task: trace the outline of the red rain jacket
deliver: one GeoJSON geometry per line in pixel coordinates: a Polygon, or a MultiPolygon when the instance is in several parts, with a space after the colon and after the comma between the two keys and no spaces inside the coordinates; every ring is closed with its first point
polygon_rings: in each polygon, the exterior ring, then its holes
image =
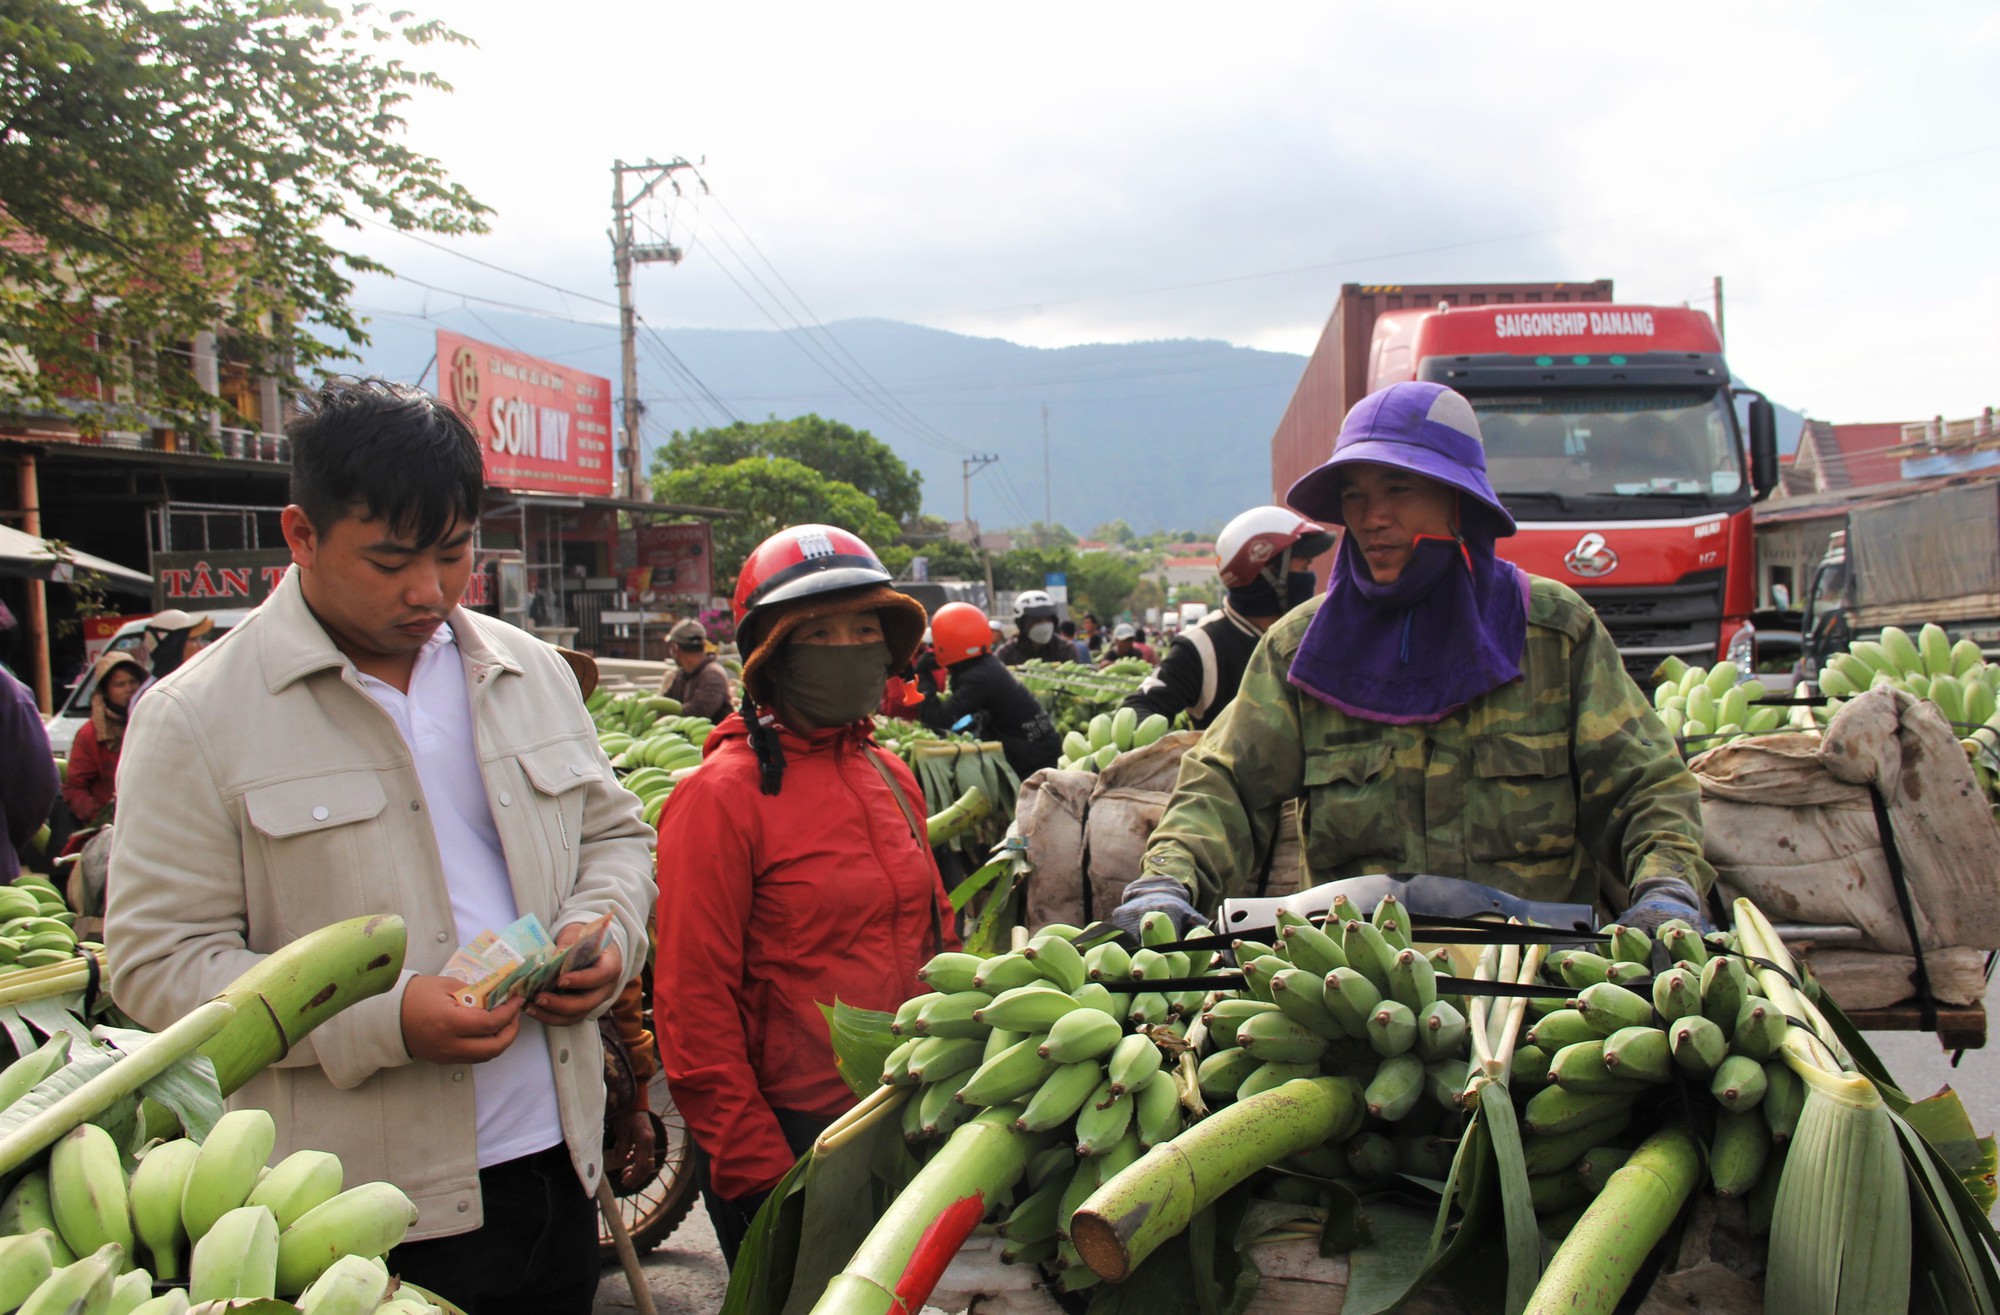
{"type": "MultiPolygon", "coordinates": [[[[764,796],[742,716],[733,713],[709,736],[702,767],[675,788],[660,822],[655,1022],[664,1069],[676,1106],[710,1158],[713,1188],[727,1200],[771,1189],[795,1162],[772,1108],[833,1116],[854,1104],[854,1097],[837,1072],[820,1003],[841,1002],[888,1012],[924,989],[914,975],[937,948],[958,948],[953,918],[927,839],[916,839],[888,786],[862,756],[871,741],[866,723],[802,736],[781,732],[786,766],[781,794],[764,796]]],[[[873,752],[899,784],[922,831],[925,800],[912,774],[896,754],[878,749],[873,752]]]]}

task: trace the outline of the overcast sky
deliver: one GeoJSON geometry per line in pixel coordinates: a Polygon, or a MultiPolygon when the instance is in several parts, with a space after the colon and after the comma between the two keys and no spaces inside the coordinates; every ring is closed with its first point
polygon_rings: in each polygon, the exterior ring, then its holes
{"type": "MultiPolygon", "coordinates": [[[[1369,4],[667,4],[618,0],[411,0],[477,39],[477,50],[418,53],[457,87],[411,106],[409,138],[498,211],[490,236],[449,242],[453,250],[608,300],[613,296],[608,237],[612,159],[690,158],[712,191],[646,207],[645,220],[687,250],[684,263],[639,268],[637,305],[654,326],[773,327],[738,284],[775,269],[821,321],[882,316],[1037,345],[1191,337],[1308,353],[1343,283],[1615,278],[1619,300],[1708,307],[1712,276],[1725,278],[1727,343],[1735,372],[1784,403],[1837,422],[1967,416],[2000,400],[2000,11],[1988,4],[1369,4]]],[[[360,241],[406,276],[451,289],[594,320],[611,313],[377,229],[360,241]]],[[[418,311],[459,304],[453,295],[369,279],[356,297],[366,307],[418,311]]]]}

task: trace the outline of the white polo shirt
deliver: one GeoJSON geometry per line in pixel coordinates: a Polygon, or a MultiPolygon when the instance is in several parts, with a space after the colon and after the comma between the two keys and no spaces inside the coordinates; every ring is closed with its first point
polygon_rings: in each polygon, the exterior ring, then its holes
{"type": "MultiPolygon", "coordinates": [[[[418,653],[406,694],[391,685],[356,671],[362,688],[392,717],[413,757],[449,891],[459,945],[487,930],[498,930],[519,918],[509,874],[481,775],[464,665],[449,625],[441,626],[418,653]]],[[[469,1067],[475,1082],[478,1160],[482,1168],[544,1150],[563,1141],[557,1094],[544,1026],[523,1013],[515,1041],[498,1058],[469,1067]]]]}

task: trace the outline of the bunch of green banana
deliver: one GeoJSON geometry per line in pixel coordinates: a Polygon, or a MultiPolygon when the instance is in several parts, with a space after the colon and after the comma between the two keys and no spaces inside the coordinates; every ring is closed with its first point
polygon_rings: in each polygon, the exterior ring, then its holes
{"type": "Polygon", "coordinates": [[[1121,754],[1153,744],[1169,731],[1171,723],[1164,715],[1150,714],[1142,720],[1135,709],[1121,707],[1114,712],[1095,714],[1084,731],[1070,731],[1064,736],[1062,756],[1057,766],[1063,770],[1102,771],[1121,754]]]}
{"type": "Polygon", "coordinates": [[[0,885],[0,974],[57,965],[77,957],[78,940],[73,928],[75,916],[50,880],[39,873],[23,873],[10,885],[0,885]]]}
{"type": "Polygon", "coordinates": [[[1690,755],[1747,735],[1769,734],[1785,727],[1785,709],[1775,704],[1762,704],[1765,691],[1761,684],[1745,676],[1734,662],[1725,660],[1709,668],[1688,665],[1674,658],[1661,666],[1661,680],[1653,692],[1654,706],[1671,734],[1690,755]]]}
{"type": "Polygon", "coordinates": [[[184,1138],[155,1142],[143,1151],[128,1180],[112,1135],[95,1124],[81,1123],[53,1146],[46,1162],[23,1173],[0,1204],[0,1258],[21,1250],[20,1238],[34,1238],[53,1268],[116,1250],[114,1276],[144,1255],[153,1265],[145,1283],[187,1280],[192,1302],[301,1293],[342,1257],[379,1258],[400,1242],[416,1214],[407,1197],[389,1183],[368,1183],[345,1191],[339,1158],[323,1151],[301,1149],[268,1168],[276,1125],[266,1111],[244,1108],[223,1115],[200,1144],[184,1138]]]}
{"type": "Polygon", "coordinates": [[[599,732],[600,744],[611,735],[626,737],[627,742],[643,738],[662,720],[681,717],[682,709],[678,701],[664,695],[632,692],[615,695],[599,687],[585,701],[599,732]]]}

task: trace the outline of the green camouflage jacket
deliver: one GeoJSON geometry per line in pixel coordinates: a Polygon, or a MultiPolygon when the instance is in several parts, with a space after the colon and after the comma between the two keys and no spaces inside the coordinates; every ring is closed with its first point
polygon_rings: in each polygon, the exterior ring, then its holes
{"type": "Polygon", "coordinates": [[[1564,584],[1534,577],[1522,677],[1431,725],[1389,725],[1348,716],[1291,685],[1285,676],[1320,600],[1296,608],[1268,632],[1251,658],[1237,698],[1182,761],[1176,788],[1147,851],[1143,870],[1174,876],[1195,891],[1195,903],[1211,910],[1222,898],[1255,893],[1254,874],[1268,855],[1285,801],[1298,797],[1306,865],[1314,883],[1372,873],[1426,872],[1462,878],[1536,900],[1595,902],[1605,877],[1630,885],[1652,876],[1677,875],[1705,893],[1715,875],[1703,857],[1698,787],[1646,698],[1625,672],[1609,635],[1585,602],[1564,584]]]}

